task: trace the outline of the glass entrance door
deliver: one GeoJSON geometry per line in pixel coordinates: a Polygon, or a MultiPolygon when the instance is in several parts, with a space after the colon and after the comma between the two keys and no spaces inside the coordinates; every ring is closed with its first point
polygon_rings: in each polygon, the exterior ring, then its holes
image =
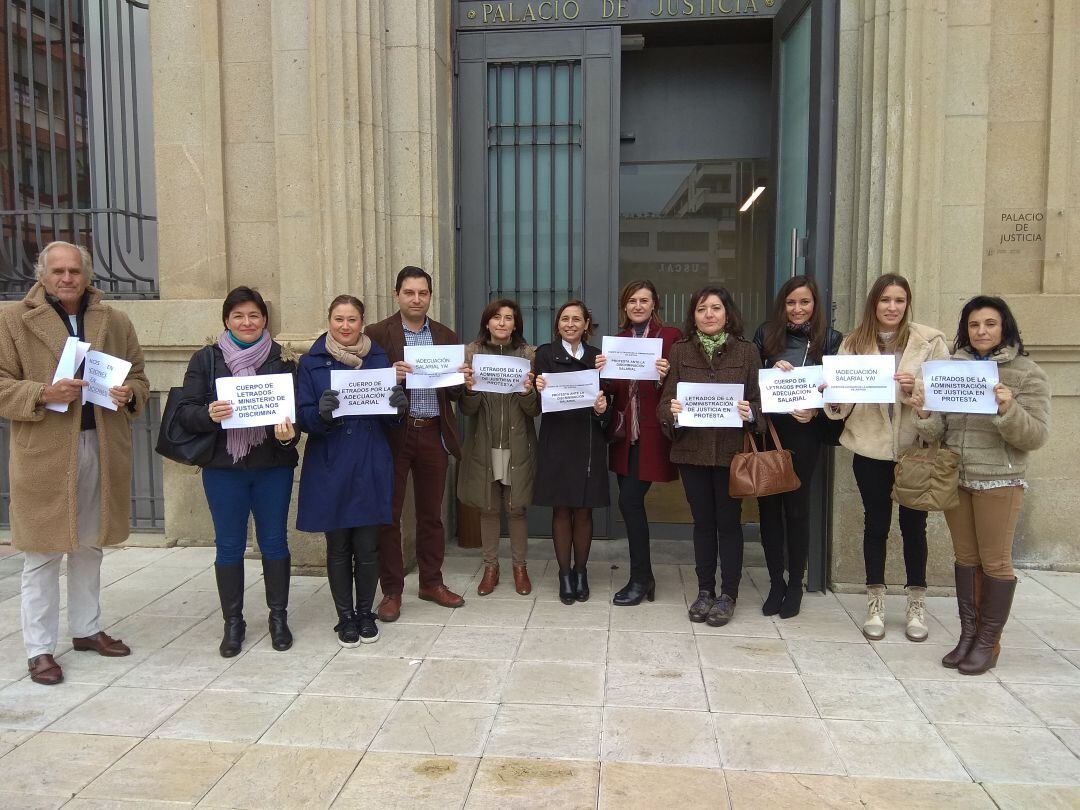
{"type": "MultiPolygon", "coordinates": [[[[774,160],[773,175],[776,179],[776,211],[771,258],[772,275],[770,295],[791,276],[802,274],[812,277],[819,286],[823,302],[831,302],[834,169],[836,142],[836,79],[838,44],[838,0],[787,0],[774,19],[773,40],[774,107],[774,160]]],[[[811,532],[807,584],[809,590],[823,590],[827,583],[832,454],[824,454],[812,482],[810,523],[811,532]]]]}

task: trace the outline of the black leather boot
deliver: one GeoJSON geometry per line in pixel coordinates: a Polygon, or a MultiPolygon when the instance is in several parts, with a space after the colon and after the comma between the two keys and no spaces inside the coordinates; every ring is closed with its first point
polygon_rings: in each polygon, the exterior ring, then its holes
{"type": "Polygon", "coordinates": [[[559,597],[561,602],[565,605],[570,605],[574,603],[576,599],[573,577],[571,573],[559,573],[559,597]]]}
{"type": "Polygon", "coordinates": [[[762,606],[762,614],[766,616],[770,616],[778,614],[784,602],[788,588],[782,577],[778,580],[771,580],[769,593],[762,606]]]}
{"type": "Polygon", "coordinates": [[[278,651],[288,650],[292,646],[293,638],[287,623],[287,611],[291,570],[291,556],[278,560],[262,560],[267,607],[269,608],[268,625],[273,648],[278,651]]]}
{"type": "Polygon", "coordinates": [[[584,602],[589,599],[590,593],[587,575],[587,571],[585,567],[579,569],[575,567],[572,572],[573,576],[573,582],[574,594],[577,601],[584,602]]]}
{"type": "Polygon", "coordinates": [[[214,566],[224,625],[223,636],[219,648],[220,655],[225,658],[234,657],[240,652],[246,632],[246,626],[243,616],[244,584],[244,568],[243,561],[235,564],[214,566]]]}
{"type": "Polygon", "coordinates": [[[801,603],[804,591],[802,580],[797,580],[793,579],[788,583],[783,601],[778,612],[781,619],[793,618],[799,614],[801,609],[801,603]]]}
{"type": "Polygon", "coordinates": [[[655,581],[651,576],[644,580],[639,580],[632,578],[627,585],[613,596],[612,603],[617,606],[636,606],[646,599],[651,603],[655,598],[655,581]]]}

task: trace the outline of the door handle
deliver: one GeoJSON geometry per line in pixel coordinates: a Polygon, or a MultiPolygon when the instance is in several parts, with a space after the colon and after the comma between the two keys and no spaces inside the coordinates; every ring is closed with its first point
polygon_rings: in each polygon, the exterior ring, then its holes
{"type": "Polygon", "coordinates": [[[797,258],[805,258],[807,253],[807,237],[799,237],[797,227],[793,227],[791,233],[790,256],[790,277],[793,278],[797,275],[797,258]]]}

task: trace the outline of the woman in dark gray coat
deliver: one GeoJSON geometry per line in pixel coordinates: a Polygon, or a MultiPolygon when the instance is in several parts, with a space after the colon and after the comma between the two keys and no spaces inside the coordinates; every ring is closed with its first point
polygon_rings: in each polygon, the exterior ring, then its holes
{"type": "MultiPolygon", "coordinates": [[[[541,423],[533,504],[553,507],[552,533],[560,580],[560,600],[565,604],[589,599],[589,590],[586,568],[592,540],[592,509],[609,505],[605,427],[609,417],[606,399],[602,391],[592,407],[544,414],[541,423]],[[573,570],[570,564],[571,550],[574,558],[573,570]]],[[[554,341],[537,348],[535,357],[536,389],[542,392],[546,384],[543,374],[595,369],[599,349],[584,342],[592,335],[592,315],[582,301],[572,299],[560,307],[555,318],[554,341]]]]}

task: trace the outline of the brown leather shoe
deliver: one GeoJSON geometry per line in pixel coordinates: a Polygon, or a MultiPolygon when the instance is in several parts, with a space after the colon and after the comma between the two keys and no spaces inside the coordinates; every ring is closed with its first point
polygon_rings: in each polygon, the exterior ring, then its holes
{"type": "Polygon", "coordinates": [[[455,608],[463,606],[465,601],[461,596],[456,594],[447,588],[444,583],[432,588],[421,588],[418,593],[418,597],[422,600],[434,602],[439,605],[448,608],[455,608]]]}
{"type": "Polygon", "coordinates": [[[401,610],[401,604],[402,598],[401,594],[384,596],[377,609],[377,616],[380,621],[387,622],[394,622],[399,618],[401,610]]]}
{"type": "Polygon", "coordinates": [[[531,582],[527,572],[527,568],[525,564],[515,565],[513,567],[513,574],[516,592],[520,595],[530,595],[532,588],[531,582]]]}
{"type": "Polygon", "coordinates": [[[51,654],[42,654],[28,660],[28,669],[32,681],[42,685],[55,685],[63,682],[63,675],[62,670],[51,654]]]}
{"type": "Polygon", "coordinates": [[[493,592],[499,582],[499,566],[497,562],[496,564],[485,564],[485,569],[482,579],[477,588],[478,595],[485,596],[493,592]]]}
{"type": "Polygon", "coordinates": [[[72,639],[73,647],[75,651],[93,651],[104,657],[123,657],[131,654],[131,649],[120,640],[112,638],[102,630],[92,636],[72,639]]]}

